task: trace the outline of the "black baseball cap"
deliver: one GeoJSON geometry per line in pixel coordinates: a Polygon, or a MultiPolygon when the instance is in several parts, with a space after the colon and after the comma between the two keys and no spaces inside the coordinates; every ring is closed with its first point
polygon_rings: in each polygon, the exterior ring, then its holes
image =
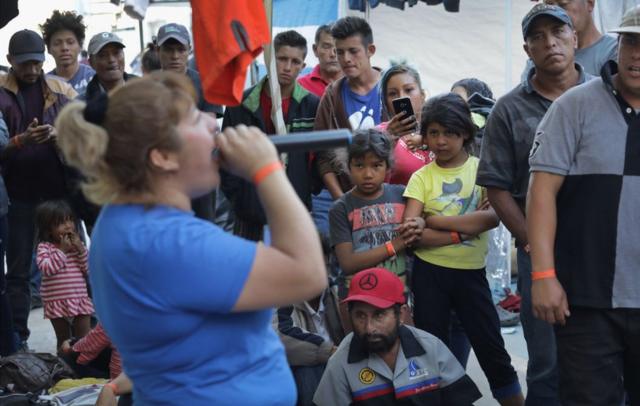
{"type": "Polygon", "coordinates": [[[189,33],[186,27],[182,25],[174,23],[170,23],[162,26],[159,29],[157,37],[157,42],[159,46],[163,45],[166,41],[170,39],[174,39],[184,45],[190,45],[190,38],[189,33]]]}
{"type": "Polygon", "coordinates": [[[522,20],[522,30],[523,38],[526,40],[529,29],[536,18],[544,15],[552,17],[560,21],[565,24],[569,25],[570,28],[573,29],[573,24],[571,19],[564,9],[558,6],[540,3],[535,5],[522,20]]]}
{"type": "Polygon", "coordinates": [[[37,33],[30,30],[24,29],[13,34],[9,41],[8,54],[13,57],[13,62],[18,64],[30,61],[36,61],[43,62],[45,59],[45,45],[41,36],[37,33]]]}

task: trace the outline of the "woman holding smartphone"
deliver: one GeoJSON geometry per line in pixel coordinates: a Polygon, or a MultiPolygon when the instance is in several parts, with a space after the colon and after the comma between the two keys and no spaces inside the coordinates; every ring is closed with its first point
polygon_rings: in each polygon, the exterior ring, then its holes
{"type": "Polygon", "coordinates": [[[72,103],[62,111],[57,121],[60,147],[68,161],[82,171],[89,180],[83,189],[89,199],[104,206],[93,231],[89,267],[98,317],[124,359],[124,368],[133,383],[135,405],[181,404],[196,405],[294,405],[296,388],[278,338],[272,329],[270,308],[308,299],[321,293],[327,281],[319,239],[310,217],[285,176],[273,145],[259,129],[241,126],[218,133],[216,120],[196,109],[194,90],[186,77],[169,72],[157,72],[130,82],[108,96],[88,103],[72,103]],[[194,217],[189,201],[210,192],[219,183],[219,166],[254,183],[266,213],[272,236],[272,246],[240,239],[210,223],[194,217]]]}
{"type": "Polygon", "coordinates": [[[426,94],[421,84],[420,76],[415,69],[405,64],[398,64],[391,67],[385,72],[381,80],[381,92],[383,99],[383,107],[391,118],[388,122],[380,124],[380,128],[388,133],[395,144],[394,149],[394,164],[388,182],[395,184],[407,184],[410,177],[414,172],[433,160],[434,156],[423,147],[422,138],[419,133],[418,125],[420,121],[420,113],[425,100],[426,94]],[[400,112],[396,107],[403,107],[400,112]]]}

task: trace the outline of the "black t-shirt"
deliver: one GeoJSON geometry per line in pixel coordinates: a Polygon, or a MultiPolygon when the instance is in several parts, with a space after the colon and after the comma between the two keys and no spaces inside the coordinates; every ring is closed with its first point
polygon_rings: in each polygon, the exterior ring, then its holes
{"type": "Polygon", "coordinates": [[[21,104],[21,109],[23,112],[23,132],[35,117],[38,119],[38,124],[42,124],[43,120],[44,98],[41,81],[40,79],[33,84],[27,84],[19,82],[18,102],[21,104]]]}

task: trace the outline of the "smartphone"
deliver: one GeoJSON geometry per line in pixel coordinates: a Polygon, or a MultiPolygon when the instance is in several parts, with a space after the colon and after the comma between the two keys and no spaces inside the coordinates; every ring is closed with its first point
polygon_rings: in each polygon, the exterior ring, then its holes
{"type": "Polygon", "coordinates": [[[415,116],[412,106],[411,101],[409,97],[403,97],[392,100],[392,104],[396,115],[401,112],[405,112],[405,114],[401,119],[405,119],[411,116],[415,116]]]}

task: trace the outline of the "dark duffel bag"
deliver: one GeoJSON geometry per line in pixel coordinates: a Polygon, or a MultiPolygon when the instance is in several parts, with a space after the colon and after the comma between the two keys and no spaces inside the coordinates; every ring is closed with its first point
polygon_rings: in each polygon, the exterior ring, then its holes
{"type": "Polygon", "coordinates": [[[51,354],[45,353],[19,353],[0,359],[0,388],[6,389],[15,393],[38,393],[45,389],[49,389],[62,379],[75,377],[73,370],[60,358],[51,354]]]}
{"type": "Polygon", "coordinates": [[[30,393],[18,393],[6,394],[0,391],[0,406],[54,406],[54,404],[48,401],[38,400],[38,395],[30,393]]]}

